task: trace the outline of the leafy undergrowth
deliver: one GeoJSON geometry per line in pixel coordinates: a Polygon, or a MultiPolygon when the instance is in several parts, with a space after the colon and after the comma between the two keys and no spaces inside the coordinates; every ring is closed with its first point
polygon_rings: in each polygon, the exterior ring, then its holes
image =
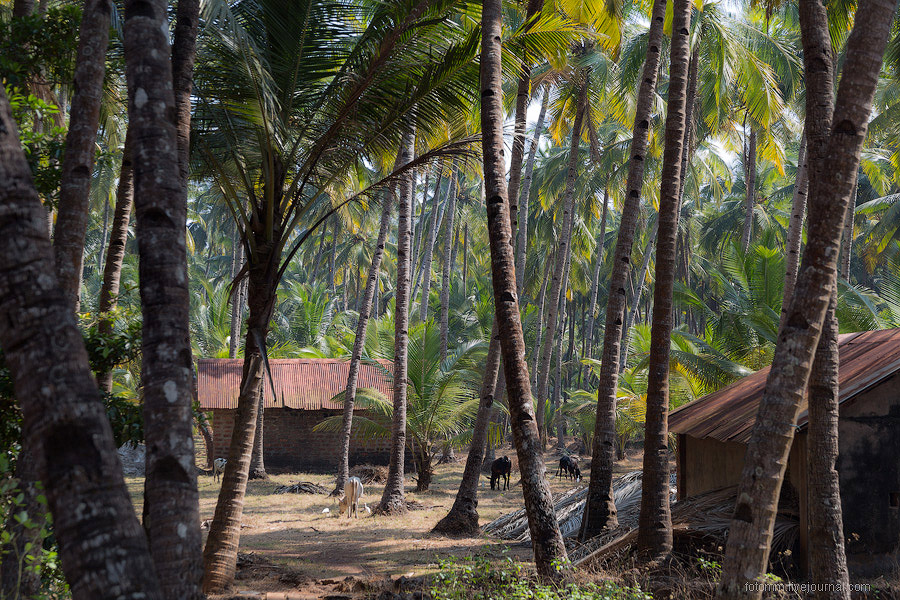
{"type": "Polygon", "coordinates": [[[498,563],[486,557],[475,556],[462,559],[451,558],[440,562],[440,570],[431,577],[430,596],[435,600],[486,600],[490,599],[527,600],[652,600],[652,596],[635,587],[626,586],[612,581],[590,582],[571,582],[561,585],[539,583],[526,566],[508,556],[498,563]]]}

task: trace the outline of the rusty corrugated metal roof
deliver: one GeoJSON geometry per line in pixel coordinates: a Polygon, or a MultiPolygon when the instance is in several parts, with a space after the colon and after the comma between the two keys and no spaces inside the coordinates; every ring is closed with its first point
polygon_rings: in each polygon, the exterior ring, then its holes
{"type": "MultiPolygon", "coordinates": [[[[731,385],[672,411],[669,417],[669,428],[671,432],[699,438],[711,438],[723,441],[748,442],[754,425],[769,371],[767,367],[731,385]]],[[[900,329],[883,330],[839,335],[840,366],[839,373],[840,402],[843,403],[900,370],[900,329]]],[[[804,400],[798,420],[798,425],[802,430],[808,423],[807,407],[804,400]]]]}
{"type": "MultiPolygon", "coordinates": [[[[345,390],[349,371],[349,362],[336,359],[269,359],[277,399],[273,397],[267,375],[264,384],[265,408],[287,408],[312,410],[323,409],[341,409],[344,403],[330,400],[337,394],[345,390]]],[[[243,368],[244,359],[198,359],[198,393],[200,406],[203,410],[236,408],[243,368]]],[[[358,387],[375,388],[390,398],[392,391],[390,379],[375,366],[363,363],[360,367],[358,387]]],[[[384,361],[383,366],[390,370],[393,365],[384,361]]]]}

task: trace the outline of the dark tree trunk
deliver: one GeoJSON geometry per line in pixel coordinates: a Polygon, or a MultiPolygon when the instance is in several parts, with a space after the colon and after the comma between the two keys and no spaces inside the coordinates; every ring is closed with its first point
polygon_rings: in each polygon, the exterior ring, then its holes
{"type": "Polygon", "coordinates": [[[519,195],[517,232],[518,242],[516,259],[517,281],[518,294],[521,295],[524,283],[527,250],[528,232],[529,199],[535,161],[538,145],[543,128],[549,100],[549,88],[545,90],[538,119],[535,128],[534,136],[531,143],[525,169],[525,173],[519,195]]]}
{"type": "Polygon", "coordinates": [[[462,274],[463,284],[463,290],[466,297],[468,296],[468,225],[468,221],[464,224],[463,247],[463,270],[462,274]]]}
{"type": "Polygon", "coordinates": [[[807,201],[807,193],[809,180],[808,176],[807,137],[804,129],[798,155],[798,170],[796,175],[791,212],[786,243],[786,269],[779,329],[784,326],[792,298],[797,275],[800,256],[803,224],[807,201]]]}
{"type": "Polygon", "coordinates": [[[4,91],[0,88],[0,231],[0,340],[23,414],[23,433],[26,448],[34,449],[36,478],[44,483],[44,491],[52,514],[62,567],[75,600],[126,598],[163,599],[145,535],[137,519],[124,480],[109,421],[88,364],[88,357],[69,302],[57,281],[52,251],[47,236],[45,210],[36,192],[4,91]]]}
{"type": "MultiPolygon", "coordinates": [[[[441,171],[437,178],[434,195],[434,205],[432,209],[431,220],[422,257],[422,265],[419,276],[422,281],[422,294],[419,307],[420,319],[423,323],[427,321],[428,315],[432,262],[437,233],[440,228],[443,215],[440,208],[439,197],[441,184],[443,180],[443,172],[441,171]]],[[[452,181],[448,188],[448,194],[452,194],[452,181]]],[[[414,290],[412,296],[416,295],[414,290]]]]}
{"type": "Polygon", "coordinates": [[[538,314],[536,328],[536,339],[532,354],[531,360],[532,366],[530,370],[535,386],[537,385],[536,375],[537,373],[537,362],[542,345],[542,339],[544,328],[546,309],[546,293],[548,284],[550,277],[550,272],[555,263],[555,257],[551,252],[546,261],[540,290],[538,298],[538,314]]]}
{"type": "Polygon", "coordinates": [[[760,598],[762,589],[749,590],[745,584],[749,580],[760,580],[765,575],[779,495],[799,409],[806,387],[831,295],[841,234],[859,163],[859,155],[865,137],[892,17],[897,4],[889,0],[863,0],[857,10],[855,24],[847,42],[846,58],[830,126],[828,101],[833,61],[825,6],[808,0],[800,5],[801,27],[808,94],[806,126],[808,134],[810,172],[822,172],[822,177],[810,177],[809,212],[817,217],[809,221],[809,235],[787,320],[778,337],[778,343],[760,408],[748,447],[737,503],[729,535],[719,592],[720,598],[760,598]],[[826,125],[827,144],[818,143],[823,137],[812,128],[826,125]]]}
{"type": "Polygon", "coordinates": [[[449,340],[449,308],[450,286],[450,273],[452,266],[452,246],[456,206],[455,175],[451,175],[452,179],[450,187],[450,196],[448,200],[444,251],[444,263],[442,273],[442,286],[440,300],[440,357],[442,362],[447,357],[449,340]]]}
{"type": "Polygon", "coordinates": [[[855,183],[845,221],[841,245],[841,260],[839,274],[842,279],[849,282],[850,274],[850,266],[853,237],[853,229],[858,189],[858,176],[855,183]]]}
{"type": "Polygon", "coordinates": [[[669,496],[668,416],[669,402],[669,362],[673,324],[673,300],[680,201],[682,158],[684,147],[690,44],[689,38],[692,4],[689,0],[674,0],[665,142],[661,181],[653,313],[649,362],[641,505],[637,545],[640,551],[651,557],[666,556],[672,551],[673,538],[669,496]]]}
{"type": "Polygon", "coordinates": [[[112,6],[108,0],[86,0],[81,20],[73,86],[74,91],[62,165],[54,246],[55,263],[60,283],[75,312],[79,312],[85,236],[88,223],[90,192],[105,73],[105,58],[108,42],[112,6]]]}
{"type": "Polygon", "coordinates": [[[548,314],[538,370],[538,376],[536,392],[538,426],[541,438],[542,448],[546,445],[547,433],[544,423],[544,404],[548,396],[548,387],[552,350],[556,335],[558,306],[561,293],[565,291],[563,284],[564,273],[569,256],[574,222],[575,202],[575,184],[577,175],[578,157],[583,120],[587,102],[587,73],[580,73],[585,80],[580,82],[576,113],[573,125],[568,161],[568,167],[557,255],[557,260],[550,289],[548,314]]]}
{"type": "Polygon", "coordinates": [[[179,178],[176,128],[171,119],[174,103],[165,0],[125,1],[125,55],[129,97],[129,127],[132,132],[136,232],[140,259],[139,276],[143,318],[142,339],[142,377],[146,454],[145,503],[149,522],[145,522],[155,566],[166,598],[201,598],[199,586],[202,570],[199,507],[192,429],[192,357],[189,333],[189,300],[185,232],[187,209],[186,191],[179,178]]]}
{"type": "Polygon", "coordinates": [[[172,63],[173,85],[175,96],[175,105],[179,174],[182,184],[186,190],[189,174],[190,133],[191,123],[191,105],[190,101],[192,90],[193,71],[196,53],[196,41],[198,30],[200,6],[199,0],[178,0],[176,14],[174,37],[172,48],[172,63]]]}
{"type": "Polygon", "coordinates": [[[540,436],[533,413],[522,329],[516,293],[515,266],[509,210],[504,179],[503,138],[503,117],[501,79],[501,1],[486,0],[483,5],[481,69],[481,94],[482,146],[484,161],[485,189],[495,304],[495,313],[501,344],[505,377],[509,393],[509,403],[513,434],[517,451],[524,498],[538,575],[544,580],[559,580],[566,576],[568,559],[558,525],[542,458],[540,436]]]}
{"type": "Polygon", "coordinates": [[[757,141],[756,130],[751,123],[746,153],[744,157],[746,191],[745,200],[745,216],[742,234],[741,247],[744,254],[748,251],[752,234],[754,209],[756,198],[756,170],[757,148],[757,141]]]}
{"type": "MultiPolygon", "coordinates": [[[[132,136],[129,126],[124,145],[112,227],[105,263],[99,299],[99,312],[104,316],[116,308],[120,288],[121,274],[125,256],[129,224],[134,198],[131,140],[132,136]]],[[[112,371],[98,374],[98,383],[105,392],[112,392],[113,378],[112,371]]],[[[101,318],[98,327],[101,334],[107,335],[112,332],[113,322],[111,318],[101,318]]]]}
{"type": "Polygon", "coordinates": [[[639,312],[639,308],[643,295],[646,284],[646,279],[649,268],[650,261],[653,255],[653,246],[657,239],[659,222],[657,221],[652,227],[644,249],[642,266],[637,276],[637,286],[634,292],[632,302],[633,306],[631,311],[628,311],[628,315],[625,326],[622,332],[622,349],[620,359],[619,368],[620,372],[624,370],[626,365],[630,346],[630,332],[634,325],[635,319],[639,312]]]}
{"type": "MultiPolygon", "coordinates": [[[[338,496],[343,493],[344,486],[349,477],[349,454],[353,412],[356,394],[363,347],[365,341],[367,324],[370,317],[370,311],[377,294],[377,283],[387,237],[390,230],[394,189],[386,191],[383,198],[379,232],[373,253],[363,299],[359,311],[356,334],[352,351],[344,400],[342,428],[339,440],[341,451],[336,482],[332,495],[338,496]]],[[[395,170],[412,160],[411,154],[402,152],[411,150],[408,145],[399,149],[395,165],[395,170]]]]}
{"type": "Polygon", "coordinates": [[[246,284],[246,278],[242,277],[238,282],[236,279],[244,264],[244,249],[240,232],[236,230],[232,239],[232,268],[231,273],[232,285],[236,288],[232,290],[229,348],[229,358],[236,358],[241,334],[244,308],[244,295],[246,284]]]}
{"type": "MultiPolygon", "coordinates": [[[[602,264],[609,202],[608,189],[604,189],[603,210],[601,220],[600,230],[596,239],[594,255],[594,266],[591,283],[590,292],[590,307],[588,312],[587,323],[585,330],[582,334],[585,340],[585,346],[584,357],[589,358],[593,358],[593,340],[595,325],[595,317],[597,309],[600,271],[602,264]]],[[[583,369],[585,376],[589,371],[586,364],[583,369]]]]}
{"type": "Polygon", "coordinates": [[[248,479],[253,480],[263,480],[268,479],[268,474],[266,473],[264,459],[264,428],[265,410],[264,403],[265,377],[268,375],[264,375],[263,386],[261,387],[257,405],[257,413],[254,438],[253,449],[251,457],[250,468],[248,472],[248,479]]]}
{"type": "Polygon", "coordinates": [[[612,471],[615,458],[615,401],[619,369],[620,344],[625,313],[625,285],[631,266],[630,259],[635,231],[638,219],[653,100],[655,93],[665,17],[666,0],[654,0],[648,37],[648,47],[638,94],[625,201],[620,222],[609,287],[604,334],[604,340],[598,389],[598,406],[593,443],[589,490],[580,535],[582,541],[598,534],[606,527],[615,527],[618,523],[612,492],[612,471]]]}
{"type": "MultiPolygon", "coordinates": [[[[406,446],[406,420],[408,377],[408,335],[411,271],[412,205],[414,180],[412,174],[401,181],[398,206],[399,214],[397,250],[397,283],[396,288],[393,405],[392,439],[388,475],[381,501],[376,511],[381,514],[401,514],[407,511],[404,498],[404,454],[406,446]]],[[[401,152],[411,160],[414,150],[415,135],[411,129],[404,133],[401,152]]]]}

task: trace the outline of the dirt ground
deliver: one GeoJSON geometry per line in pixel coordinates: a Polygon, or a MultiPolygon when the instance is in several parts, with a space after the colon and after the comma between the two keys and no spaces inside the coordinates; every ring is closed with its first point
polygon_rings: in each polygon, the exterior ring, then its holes
{"type": "MultiPolygon", "coordinates": [[[[437,570],[439,560],[451,556],[462,557],[476,553],[499,557],[508,554],[523,562],[531,562],[530,546],[509,547],[497,540],[485,537],[467,538],[448,538],[430,533],[431,528],[446,514],[453,502],[463,471],[465,455],[461,454],[457,462],[437,466],[431,490],[420,494],[414,493],[415,481],[407,476],[407,499],[423,506],[400,517],[374,516],[361,507],[360,519],[338,518],[337,499],[321,495],[271,493],[278,486],[308,480],[331,490],[335,476],[305,473],[272,475],[268,481],[250,481],[245,500],[240,546],[242,557],[235,586],[228,598],[243,591],[270,592],[269,598],[284,598],[287,592],[303,592],[296,598],[311,598],[342,590],[340,583],[347,577],[369,581],[401,576],[413,577],[437,570]]],[[[480,480],[478,510],[483,524],[524,506],[514,451],[505,452],[514,462],[509,491],[491,491],[487,475],[480,480]]],[[[201,520],[212,519],[220,486],[210,476],[200,474],[199,480],[201,520]]],[[[550,484],[554,495],[587,484],[586,480],[578,483],[555,477],[559,456],[548,451],[546,461],[550,484]]],[[[141,515],[143,478],[129,476],[127,480],[137,512],[141,515]]],[[[374,509],[381,497],[383,485],[368,484],[361,502],[374,509]]],[[[640,456],[632,456],[616,465],[623,473],[640,467],[640,456]]],[[[581,458],[579,465],[587,476],[589,460],[581,458]]]]}

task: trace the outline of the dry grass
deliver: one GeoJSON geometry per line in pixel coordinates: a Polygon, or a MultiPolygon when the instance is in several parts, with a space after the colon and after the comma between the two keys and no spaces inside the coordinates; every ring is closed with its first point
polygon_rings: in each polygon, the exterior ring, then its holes
{"type": "MultiPolygon", "coordinates": [[[[374,516],[363,512],[358,520],[337,517],[337,500],[324,495],[290,494],[273,495],[275,487],[309,480],[330,490],[333,486],[334,476],[305,473],[274,475],[267,481],[251,481],[246,495],[240,544],[241,552],[252,552],[277,564],[285,565],[315,579],[338,579],[348,576],[364,578],[428,573],[435,569],[438,558],[469,555],[476,552],[500,556],[506,544],[486,537],[455,539],[429,534],[431,528],[446,514],[453,502],[464,466],[464,457],[458,462],[437,466],[431,490],[417,495],[413,490],[416,482],[407,476],[407,499],[421,504],[425,508],[397,517],[374,516]]],[[[479,492],[479,511],[482,524],[524,506],[515,459],[510,491],[491,491],[487,475],[481,478],[479,492]]],[[[199,475],[201,520],[212,519],[220,486],[209,476],[199,475]]],[[[553,476],[559,461],[555,454],[548,452],[546,462],[552,490],[556,495],[586,482],[575,483],[553,476]]],[[[362,501],[374,509],[384,491],[381,484],[366,485],[362,501]]],[[[127,480],[138,515],[141,511],[143,479],[131,477],[127,480]]],[[[532,560],[530,547],[512,547],[509,552],[524,563],[532,560]]],[[[626,463],[622,465],[624,471],[634,466],[626,463]]],[[[514,459],[514,452],[506,451],[507,455],[514,459]]],[[[581,460],[579,465],[586,466],[588,460],[581,460]]]]}

